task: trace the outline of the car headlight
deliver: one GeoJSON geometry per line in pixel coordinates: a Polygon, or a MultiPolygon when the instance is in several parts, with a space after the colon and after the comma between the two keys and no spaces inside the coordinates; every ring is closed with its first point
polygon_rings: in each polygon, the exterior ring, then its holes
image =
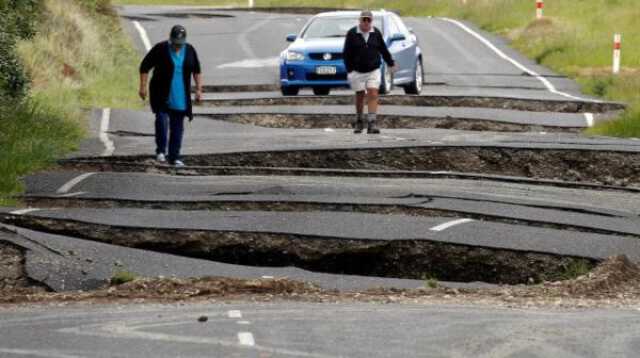
{"type": "Polygon", "coordinates": [[[305,58],[303,53],[292,51],[287,51],[286,56],[287,61],[301,61],[305,58]]]}

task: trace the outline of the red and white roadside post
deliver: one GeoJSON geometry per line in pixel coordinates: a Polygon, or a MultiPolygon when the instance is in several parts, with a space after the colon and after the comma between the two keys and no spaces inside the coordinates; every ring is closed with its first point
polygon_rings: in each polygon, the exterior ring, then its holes
{"type": "Polygon", "coordinates": [[[613,66],[612,70],[613,74],[617,74],[620,72],[621,60],[621,34],[614,34],[614,38],[613,59],[613,66]]]}
{"type": "Polygon", "coordinates": [[[539,20],[543,18],[543,12],[544,4],[544,0],[536,0],[536,18],[539,20]]]}

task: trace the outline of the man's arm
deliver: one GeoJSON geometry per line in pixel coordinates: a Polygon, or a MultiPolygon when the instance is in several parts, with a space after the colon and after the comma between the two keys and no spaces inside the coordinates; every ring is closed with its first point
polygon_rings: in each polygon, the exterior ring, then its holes
{"type": "Polygon", "coordinates": [[[195,102],[202,102],[203,86],[203,77],[201,67],[197,52],[193,47],[194,59],[194,69],[193,76],[195,83],[196,87],[195,102]]]}
{"type": "Polygon", "coordinates": [[[344,61],[347,73],[351,73],[354,69],[353,59],[352,52],[353,54],[352,33],[353,32],[349,31],[345,39],[345,42],[343,50],[343,61],[344,61]]]}
{"type": "Polygon", "coordinates": [[[146,100],[148,88],[148,81],[149,73],[155,66],[157,53],[157,49],[158,45],[156,45],[146,54],[139,67],[140,77],[139,95],[142,100],[146,100]]]}
{"type": "Polygon", "coordinates": [[[395,68],[395,62],[391,54],[388,49],[381,32],[380,31],[376,29],[376,33],[379,35],[379,39],[381,44],[380,47],[380,51],[382,56],[384,60],[390,68],[395,68]]]}

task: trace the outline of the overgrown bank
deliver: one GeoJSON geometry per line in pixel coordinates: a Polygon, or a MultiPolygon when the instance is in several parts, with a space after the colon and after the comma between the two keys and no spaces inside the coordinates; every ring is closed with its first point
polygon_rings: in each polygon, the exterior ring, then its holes
{"type": "Polygon", "coordinates": [[[108,0],[0,0],[0,67],[0,205],[8,205],[13,203],[10,197],[21,190],[19,177],[28,173],[52,165],[54,161],[75,148],[83,135],[86,109],[92,107],[131,107],[139,105],[135,98],[135,81],[131,76],[135,75],[138,56],[119,26],[118,19],[110,12],[111,6],[108,0]]]}

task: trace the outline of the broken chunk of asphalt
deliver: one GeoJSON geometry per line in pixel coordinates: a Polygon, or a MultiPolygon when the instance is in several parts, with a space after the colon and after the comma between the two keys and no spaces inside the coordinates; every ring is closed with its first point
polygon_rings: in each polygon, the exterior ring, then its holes
{"type": "MultiPolygon", "coordinates": [[[[198,174],[235,175],[258,174],[302,175],[368,176],[375,175],[372,171],[380,171],[379,176],[428,177],[434,174],[455,177],[456,173],[481,173],[488,175],[543,179],[621,186],[640,187],[640,154],[635,147],[632,151],[593,150],[517,147],[509,146],[417,146],[341,149],[319,149],[268,151],[189,155],[184,158],[198,174]],[[313,169],[324,169],[314,173],[313,169]],[[358,174],[358,170],[367,171],[358,174]]],[[[103,158],[80,158],[61,161],[64,167],[93,171],[145,171],[149,167],[156,167],[148,156],[122,156],[103,158]]]]}
{"type": "MultiPolygon", "coordinates": [[[[107,285],[115,273],[122,268],[114,268],[113,261],[120,261],[124,269],[141,277],[174,277],[181,278],[204,277],[223,277],[241,279],[258,279],[266,277],[287,278],[311,283],[328,290],[353,291],[377,288],[402,289],[412,289],[424,287],[424,280],[415,280],[335,274],[316,273],[292,267],[261,267],[236,265],[118,246],[62,235],[55,235],[26,229],[0,225],[0,238],[20,248],[24,253],[24,264],[25,274],[36,283],[40,282],[49,290],[58,292],[84,290],[93,290],[107,285]],[[72,246],[78,253],[78,257],[92,257],[90,264],[65,256],[64,252],[72,246]]],[[[456,288],[486,287],[491,285],[480,283],[466,283],[439,282],[440,286],[456,288]]]]}
{"type": "Polygon", "coordinates": [[[608,256],[625,253],[634,261],[640,260],[640,241],[621,237],[481,222],[469,222],[449,228],[450,218],[345,213],[215,212],[121,209],[117,211],[94,209],[39,210],[25,215],[4,214],[2,220],[9,224],[52,233],[68,235],[114,244],[230,263],[270,266],[294,266],[322,272],[419,279],[432,276],[444,281],[505,283],[516,284],[566,277],[568,267],[583,266],[590,267],[608,256]]]}
{"type": "MultiPolygon", "coordinates": [[[[380,97],[380,104],[385,105],[429,107],[459,107],[505,109],[536,112],[594,113],[602,113],[625,110],[626,106],[622,103],[594,101],[548,100],[500,97],[466,96],[448,96],[426,95],[420,96],[388,95],[380,97]]],[[[283,97],[276,94],[258,97],[226,96],[218,98],[210,96],[202,102],[204,106],[244,107],[249,106],[274,106],[311,105],[315,106],[336,105],[351,105],[353,101],[353,95],[309,96],[283,97]]]]}
{"type": "MultiPolygon", "coordinates": [[[[383,128],[400,129],[433,128],[480,131],[509,132],[543,131],[550,132],[577,132],[589,126],[583,113],[563,113],[531,112],[489,108],[419,107],[385,106],[381,110],[378,116],[379,126],[383,128]]],[[[296,128],[301,129],[324,128],[351,128],[353,120],[353,109],[349,106],[324,106],[320,107],[306,106],[255,106],[251,107],[229,107],[195,108],[197,116],[237,123],[272,128],[296,128]]],[[[606,114],[596,117],[605,120],[606,114]]]]}

